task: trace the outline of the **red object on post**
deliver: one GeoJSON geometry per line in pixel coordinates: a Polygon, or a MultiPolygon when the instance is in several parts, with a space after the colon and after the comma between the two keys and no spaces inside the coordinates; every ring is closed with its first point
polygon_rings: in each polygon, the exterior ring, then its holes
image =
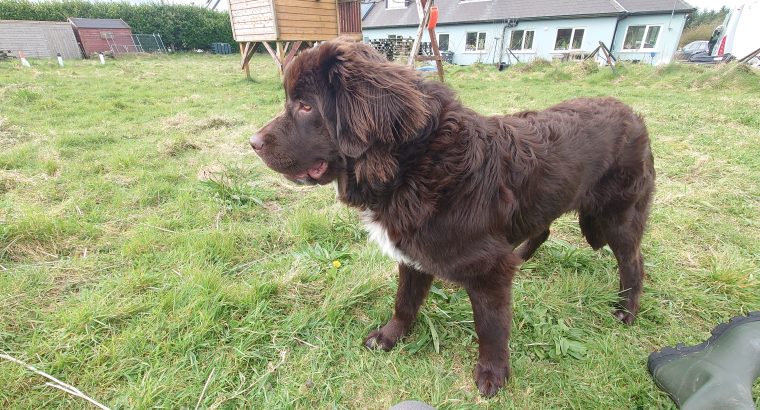
{"type": "Polygon", "coordinates": [[[431,30],[435,28],[438,20],[438,15],[439,15],[437,6],[432,6],[430,10],[430,18],[428,22],[428,29],[431,30]]]}

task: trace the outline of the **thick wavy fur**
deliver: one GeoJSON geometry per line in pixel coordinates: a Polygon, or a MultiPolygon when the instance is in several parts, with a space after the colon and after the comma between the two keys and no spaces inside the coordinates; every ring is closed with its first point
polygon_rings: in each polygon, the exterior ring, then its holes
{"type": "Polygon", "coordinates": [[[619,265],[620,300],[613,313],[626,324],[632,324],[638,310],[644,272],[640,246],[654,189],[655,173],[648,134],[643,120],[622,102],[612,98],[581,98],[567,101],[541,111],[529,111],[503,116],[483,116],[463,106],[452,90],[440,82],[423,80],[411,69],[387,61],[367,45],[335,39],[303,52],[286,70],[284,83],[287,100],[285,110],[252,137],[252,146],[269,167],[300,183],[321,184],[337,181],[339,200],[361,210],[375,238],[382,238],[382,247],[399,261],[399,285],[392,320],[366,337],[366,346],[388,350],[409,331],[435,276],[462,285],[470,295],[479,342],[479,356],[474,380],[483,396],[494,395],[509,376],[508,343],[511,320],[511,282],[519,264],[530,257],[549,236],[549,225],[563,213],[576,212],[583,235],[595,250],[609,243],[619,265]]]}

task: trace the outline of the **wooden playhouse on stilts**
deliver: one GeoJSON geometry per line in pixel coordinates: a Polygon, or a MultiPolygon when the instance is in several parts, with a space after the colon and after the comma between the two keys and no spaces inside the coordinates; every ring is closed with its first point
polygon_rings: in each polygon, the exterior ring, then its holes
{"type": "Polygon", "coordinates": [[[316,42],[328,40],[340,36],[348,37],[358,41],[362,39],[360,1],[356,0],[228,0],[233,35],[241,50],[241,67],[250,79],[249,61],[258,46],[262,45],[273,58],[281,74],[289,62],[293,59],[300,49],[311,46],[316,42]]]}

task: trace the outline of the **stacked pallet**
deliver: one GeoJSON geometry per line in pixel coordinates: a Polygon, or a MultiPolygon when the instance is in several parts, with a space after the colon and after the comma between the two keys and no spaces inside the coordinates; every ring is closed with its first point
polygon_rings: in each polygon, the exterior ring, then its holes
{"type": "MultiPolygon", "coordinates": [[[[405,38],[401,36],[395,36],[391,35],[386,39],[380,39],[370,40],[369,44],[383,55],[390,61],[394,61],[398,59],[407,59],[412,48],[414,40],[412,37],[405,38]]],[[[422,42],[418,51],[418,55],[432,55],[432,47],[430,42],[422,42]]]]}

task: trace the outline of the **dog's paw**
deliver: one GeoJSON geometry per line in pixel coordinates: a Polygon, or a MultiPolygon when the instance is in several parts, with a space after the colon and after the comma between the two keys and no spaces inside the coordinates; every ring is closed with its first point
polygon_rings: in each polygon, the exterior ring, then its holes
{"type": "Polygon", "coordinates": [[[509,377],[510,372],[508,363],[506,366],[494,366],[489,364],[485,365],[478,363],[475,368],[474,375],[477,386],[480,393],[484,398],[489,398],[495,395],[499,389],[503,387],[505,382],[509,377]]]}
{"type": "Polygon", "coordinates": [[[385,351],[390,351],[395,345],[397,341],[396,337],[391,338],[383,332],[383,328],[376,330],[369,333],[364,342],[365,347],[374,350],[381,349],[385,351]]]}
{"type": "Polygon", "coordinates": [[[619,320],[623,323],[627,325],[632,325],[636,317],[635,314],[630,313],[626,310],[620,309],[613,311],[613,315],[619,320]]]}

